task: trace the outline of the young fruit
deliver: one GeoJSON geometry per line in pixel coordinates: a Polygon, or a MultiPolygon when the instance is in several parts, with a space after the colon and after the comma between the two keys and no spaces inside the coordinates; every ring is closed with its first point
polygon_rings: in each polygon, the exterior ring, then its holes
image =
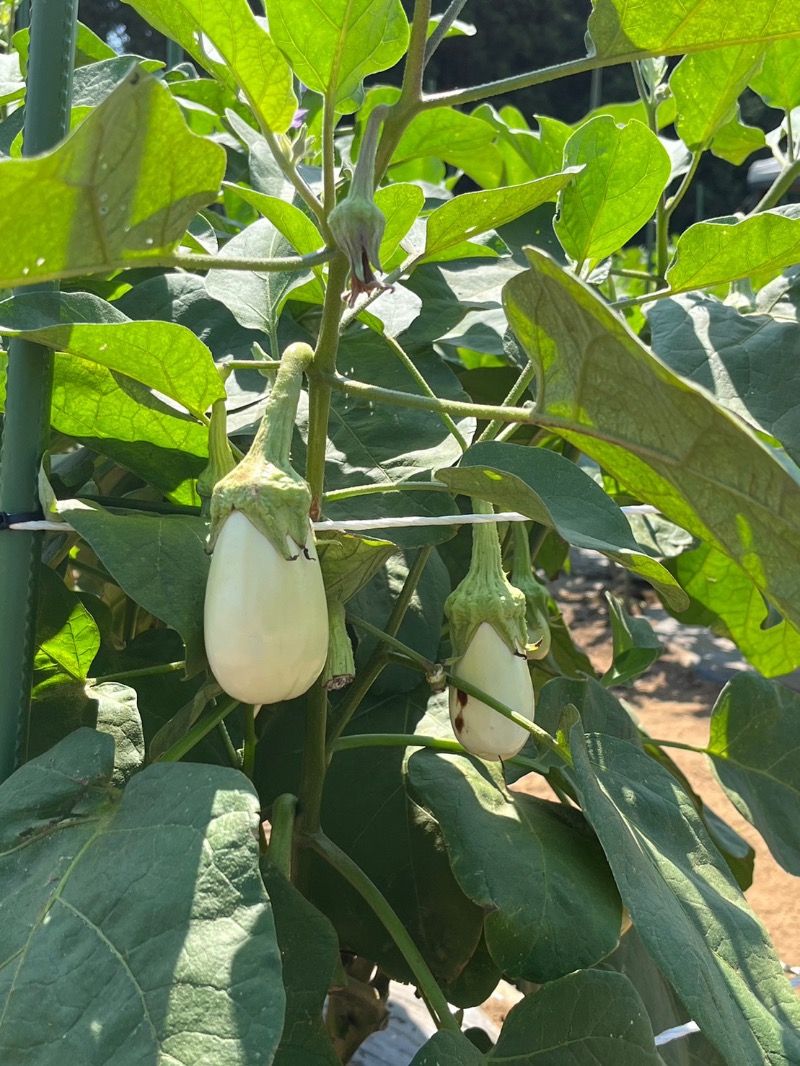
{"type": "MultiPolygon", "coordinates": [[[[496,524],[488,523],[474,525],[471,564],[466,576],[446,600],[445,609],[450,625],[450,637],[455,662],[451,672],[456,681],[450,690],[450,718],[456,737],[467,750],[481,758],[493,760],[510,758],[522,748],[528,738],[528,732],[482,701],[471,696],[457,685],[458,678],[474,686],[527,719],[533,720],[534,695],[525,653],[527,636],[525,595],[509,583],[503,571],[496,524]]],[[[479,513],[493,514],[492,506],[476,498],[473,503],[479,513]]]]}
{"type": "MultiPolygon", "coordinates": [[[[532,719],[534,703],[533,689],[525,655],[511,651],[490,623],[484,622],[478,626],[465,653],[454,666],[451,674],[482,690],[524,717],[532,719]]],[[[528,739],[529,733],[486,704],[457,687],[451,687],[449,696],[450,718],[456,738],[471,753],[488,760],[507,759],[518,753],[528,739]]]]}
{"type": "Polygon", "coordinates": [[[242,512],[233,509],[218,532],[209,572],[204,613],[206,651],[212,672],[226,693],[248,704],[271,704],[301,695],[315,682],[325,663],[328,646],[328,619],[324,586],[310,526],[305,546],[290,558],[285,558],[242,512]]]}

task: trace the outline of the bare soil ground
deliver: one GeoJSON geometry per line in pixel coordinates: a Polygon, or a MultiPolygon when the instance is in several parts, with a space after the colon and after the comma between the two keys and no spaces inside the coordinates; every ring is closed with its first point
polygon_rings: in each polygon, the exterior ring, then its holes
{"type": "MultiPolygon", "coordinates": [[[[668,641],[666,653],[651,669],[629,687],[616,689],[615,694],[631,708],[651,736],[704,747],[708,742],[710,712],[724,683],[724,678],[710,680],[714,670],[702,670],[702,664],[688,665],[694,657],[683,648],[668,641]]],[[[708,804],[754,847],[756,856],[753,886],[746,893],[749,903],[765,925],[783,962],[790,965],[800,965],[800,882],[781,868],[772,857],[761,837],[736,811],[716,781],[708,759],[703,755],[670,748],[669,754],[708,804]]],[[[612,654],[607,605],[602,592],[602,581],[569,579],[555,595],[576,642],[582,647],[598,670],[605,671],[611,662],[612,654]]],[[[552,799],[548,786],[535,775],[525,779],[525,790],[552,799]]],[[[645,602],[643,613],[646,618],[649,610],[645,602]]]]}

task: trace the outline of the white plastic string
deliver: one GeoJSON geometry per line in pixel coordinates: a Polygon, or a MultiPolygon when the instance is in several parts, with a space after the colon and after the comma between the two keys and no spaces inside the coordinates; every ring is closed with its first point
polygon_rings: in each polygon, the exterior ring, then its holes
{"type": "MultiPolygon", "coordinates": [[[[493,514],[459,514],[436,516],[410,516],[386,517],[370,519],[328,520],[312,522],[312,528],[316,531],[353,531],[410,527],[464,525],[486,523],[518,522],[531,521],[529,517],[516,512],[500,512],[493,514]]],[[[8,530],[36,531],[76,532],[66,521],[34,520],[8,524],[8,530]]],[[[625,514],[658,514],[658,509],[647,504],[620,508],[625,514]]]]}

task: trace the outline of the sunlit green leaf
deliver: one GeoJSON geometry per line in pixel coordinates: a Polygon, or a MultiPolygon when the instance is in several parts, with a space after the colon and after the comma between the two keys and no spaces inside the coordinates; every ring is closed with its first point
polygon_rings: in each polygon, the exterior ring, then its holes
{"type": "Polygon", "coordinates": [[[734,165],[739,166],[754,152],[766,147],[766,138],[763,130],[756,126],[752,126],[743,122],[739,114],[739,109],[737,104],[734,116],[731,120],[719,128],[715,134],[711,143],[711,150],[714,155],[734,165]]]}
{"type": "Polygon", "coordinates": [[[355,102],[366,75],[390,68],[403,56],[408,43],[408,23],[399,0],[327,0],[323,10],[314,5],[300,6],[293,0],[267,0],[266,7],[273,40],[288,58],[297,77],[310,88],[329,98],[337,110],[348,113],[357,109],[355,102]]]}
{"type": "Polygon", "coordinates": [[[148,321],[132,322],[109,303],[87,293],[70,294],[36,293],[12,297],[0,302],[0,335],[22,336],[56,350],[70,354],[119,372],[175,400],[196,416],[202,416],[215,400],[225,396],[224,386],[206,346],[185,327],[169,323],[148,321]]]}
{"type": "Polygon", "coordinates": [[[505,301],[510,323],[523,348],[540,364],[541,401],[536,420],[572,441],[641,499],[652,504],[674,522],[730,555],[794,625],[800,624],[800,543],[795,533],[800,526],[800,483],[753,433],[663,365],[592,292],[541,253],[527,251],[534,270],[514,277],[505,288],[505,301]]]}
{"type": "Polygon", "coordinates": [[[430,257],[464,240],[511,221],[544,203],[573,179],[579,168],[569,167],[563,172],[531,181],[521,185],[463,194],[435,209],[428,218],[425,255],[430,257]]]}
{"type": "Polygon", "coordinates": [[[613,658],[612,665],[604,676],[603,683],[609,686],[627,684],[643,673],[663,654],[664,648],[649,622],[644,618],[631,616],[625,609],[620,599],[607,592],[606,599],[609,605],[613,647],[613,658]]]}
{"type": "Polygon", "coordinates": [[[368,583],[390,556],[398,551],[397,546],[387,541],[341,533],[323,533],[317,534],[316,547],[322,570],[328,599],[344,603],[368,583]]]}
{"type": "MultiPolygon", "coordinates": [[[[401,163],[407,160],[432,156],[463,170],[481,185],[490,186],[499,181],[501,164],[499,153],[492,143],[495,136],[493,127],[479,117],[467,115],[450,108],[436,108],[425,111],[413,118],[405,130],[392,156],[393,163],[401,163]]],[[[556,168],[560,167],[560,159],[556,168]]]]}
{"type": "Polygon", "coordinates": [[[129,0],[133,7],[158,31],[178,42],[189,55],[234,93],[240,88],[257,116],[276,132],[284,132],[291,123],[297,105],[288,64],[265,29],[254,16],[246,0],[227,0],[223,3],[207,3],[202,0],[129,0]]]}
{"type": "Polygon", "coordinates": [[[800,51],[795,40],[781,40],[770,44],[765,53],[761,70],[750,80],[750,86],[769,106],[789,112],[800,104],[800,51]]]}
{"type": "Polygon", "coordinates": [[[670,176],[670,158],[657,137],[641,122],[633,120],[619,127],[610,116],[598,116],[580,127],[567,141],[564,151],[564,166],[582,169],[573,181],[562,190],[559,200],[559,212],[553,227],[565,250],[579,265],[596,262],[616,251],[645,224],[652,214],[670,176]]]}
{"type": "Polygon", "coordinates": [[[729,282],[763,273],[775,275],[786,267],[794,265],[800,258],[800,215],[793,207],[761,212],[739,221],[726,218],[701,222],[689,227],[678,239],[675,256],[667,272],[667,280],[673,292],[681,292],[729,282]]]}
{"type": "Polygon", "coordinates": [[[674,96],[677,107],[675,126],[677,134],[691,151],[701,151],[707,148],[718,131],[735,116],[736,106],[739,97],[762,62],[763,48],[757,45],[749,44],[712,50],[686,56],[673,71],[669,79],[669,86],[674,96]]]}
{"type": "Polygon", "coordinates": [[[216,196],[226,161],[222,147],[191,134],[171,93],[153,77],[136,68],[93,113],[58,148],[34,158],[0,160],[0,229],[4,236],[4,251],[0,265],[0,289],[36,280],[108,270],[123,263],[161,257],[178,243],[193,215],[216,196]]]}
{"type": "Polygon", "coordinates": [[[594,9],[589,21],[589,33],[597,54],[608,57],[625,55],[644,50],[659,55],[673,55],[723,46],[781,39],[800,34],[797,18],[796,0],[749,0],[745,5],[738,0],[666,0],[661,4],[643,3],[632,4],[625,0],[593,0],[594,9]]]}

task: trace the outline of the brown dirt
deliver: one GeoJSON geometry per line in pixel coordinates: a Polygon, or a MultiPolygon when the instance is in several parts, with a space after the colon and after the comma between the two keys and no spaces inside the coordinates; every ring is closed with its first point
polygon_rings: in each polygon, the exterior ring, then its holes
{"type": "MultiPolygon", "coordinates": [[[[704,755],[670,748],[668,753],[704,800],[740,834],[756,851],[753,886],[746,893],[748,901],[769,932],[780,957],[785,964],[800,965],[800,909],[798,905],[799,882],[775,862],[759,833],[740,816],[716,781],[708,759],[704,755]]],[[[615,694],[624,700],[651,736],[703,747],[708,743],[710,711],[723,685],[700,678],[686,663],[686,656],[679,648],[669,647],[657,663],[631,686],[614,690],[615,694]]],[[[607,621],[608,609],[599,583],[570,583],[556,595],[574,640],[587,654],[597,670],[605,671],[611,662],[611,641],[607,621]]],[[[525,790],[552,800],[552,793],[541,777],[530,775],[524,782],[525,790]]]]}

